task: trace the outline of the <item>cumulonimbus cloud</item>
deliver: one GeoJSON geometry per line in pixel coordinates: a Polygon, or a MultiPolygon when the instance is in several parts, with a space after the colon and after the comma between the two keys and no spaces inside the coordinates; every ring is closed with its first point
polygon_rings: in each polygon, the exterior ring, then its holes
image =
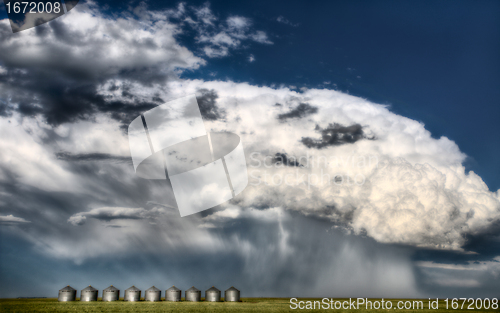
{"type": "MultiPolygon", "coordinates": [[[[13,186],[21,186],[31,192],[37,209],[54,213],[39,216],[41,223],[30,223],[34,233],[29,240],[39,240],[42,246],[60,246],[51,250],[65,257],[71,256],[79,235],[63,242],[45,235],[46,230],[41,224],[51,225],[56,220],[76,232],[70,224],[81,224],[90,220],[126,220],[131,223],[129,233],[144,220],[150,221],[160,219],[140,209],[115,209],[120,208],[142,208],[147,201],[168,194],[168,186],[144,185],[135,178],[129,162],[123,162],[129,155],[126,136],[120,129],[120,123],[163,102],[201,91],[207,110],[206,128],[212,131],[232,131],[242,138],[249,166],[250,186],[232,203],[243,209],[261,209],[278,208],[322,219],[351,233],[366,235],[380,242],[452,249],[461,249],[467,235],[480,231],[499,218],[499,193],[491,191],[475,173],[465,171],[463,164],[466,157],[452,140],[445,137],[434,139],[421,123],[393,113],[387,107],[332,90],[311,89],[298,92],[285,88],[258,87],[243,83],[178,79],[174,70],[195,69],[205,62],[177,43],[174,35],[182,28],[155,15],[145,14],[146,22],[133,18],[119,17],[115,20],[77,8],[67,15],[77,19],[84,29],[79,32],[70,25],[62,36],[56,36],[67,23],[66,16],[39,28],[20,33],[20,37],[1,37],[0,97],[8,100],[0,124],[3,137],[0,143],[0,180],[13,186]],[[45,92],[42,98],[36,97],[51,73],[65,82],[59,90],[66,91],[68,77],[81,92],[64,99],[78,98],[78,107],[71,101],[57,101],[45,92]],[[24,98],[11,81],[26,82],[32,92],[24,98]],[[93,57],[116,48],[119,58],[111,60],[113,53],[103,56],[105,64],[94,63],[93,57]],[[52,196],[66,205],[59,207],[41,201],[52,196]],[[68,56],[63,63],[57,61],[64,52],[68,56]],[[131,37],[143,35],[144,40],[136,42],[131,37]],[[175,79],[164,79],[171,74],[175,79]],[[91,88],[83,84],[90,81],[91,88]]],[[[111,250],[108,243],[100,249],[86,249],[77,254],[79,258],[109,251],[126,251],[120,247],[111,250]]],[[[19,210],[27,214],[31,211],[14,192],[5,196],[19,210]]],[[[201,10],[198,23],[216,23],[207,10],[201,10]]],[[[135,236],[154,236],[146,229],[135,229],[135,236]]],[[[244,20],[231,20],[231,27],[244,28],[244,20]]],[[[1,21],[0,36],[6,36],[7,21],[1,21]]],[[[166,228],[164,237],[181,235],[178,224],[174,235],[166,228]]],[[[97,232],[89,246],[100,244],[97,232]]],[[[179,8],[171,16],[184,16],[179,8]]],[[[193,228],[200,221],[192,219],[193,228]]],[[[225,245],[210,237],[219,246],[225,245]]],[[[199,234],[211,236],[200,229],[199,234]]]]}
{"type": "MultiPolygon", "coordinates": [[[[207,82],[200,84],[218,91],[218,105],[227,112],[226,122],[213,121],[208,124],[214,129],[240,132],[246,147],[251,179],[249,189],[238,198],[238,205],[252,207],[280,207],[327,219],[355,234],[365,234],[381,242],[450,249],[461,249],[467,235],[482,231],[500,218],[500,204],[498,192],[491,192],[479,176],[472,172],[466,172],[463,163],[466,157],[454,142],[445,137],[434,139],[421,123],[390,112],[386,107],[332,90],[309,90],[300,94],[286,89],[277,90],[227,82],[207,82]],[[304,101],[316,109],[314,114],[289,114],[296,111],[304,101]],[[287,123],[283,123],[275,116],[287,116],[287,123]],[[275,157],[284,155],[287,161],[277,162],[275,157]],[[233,96],[243,91],[243,96],[233,96]],[[275,102],[288,105],[276,106],[275,102]],[[304,138],[311,138],[307,143],[304,138]],[[323,128],[317,125],[328,125],[323,128]]],[[[190,88],[199,88],[200,82],[193,81],[190,88]]]]}

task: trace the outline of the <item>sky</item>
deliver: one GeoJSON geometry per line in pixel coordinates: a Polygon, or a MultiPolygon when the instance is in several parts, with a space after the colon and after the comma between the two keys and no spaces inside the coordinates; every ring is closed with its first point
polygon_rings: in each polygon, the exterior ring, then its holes
{"type": "Polygon", "coordinates": [[[131,1],[83,1],[67,14],[37,27],[13,34],[3,4],[0,8],[0,272],[0,297],[55,296],[57,291],[68,284],[79,290],[90,284],[100,290],[112,284],[123,290],[134,285],[144,290],[154,285],[165,290],[173,284],[184,290],[193,285],[202,290],[214,285],[223,291],[233,285],[245,296],[358,297],[493,297],[500,291],[500,201],[499,152],[500,4],[495,1],[323,1],[254,1],[246,3],[230,1],[131,1]],[[245,152],[249,178],[248,187],[231,200],[203,212],[181,218],[169,183],[143,179],[134,174],[127,134],[128,126],[139,115],[157,106],[189,94],[196,94],[207,131],[238,133],[245,152]]]}

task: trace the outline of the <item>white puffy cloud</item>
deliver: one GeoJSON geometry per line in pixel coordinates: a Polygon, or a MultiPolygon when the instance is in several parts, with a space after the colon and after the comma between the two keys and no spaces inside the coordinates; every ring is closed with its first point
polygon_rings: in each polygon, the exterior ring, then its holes
{"type": "MultiPolygon", "coordinates": [[[[140,70],[145,67],[153,67],[160,71],[171,72],[179,68],[197,68],[206,62],[202,59],[194,56],[192,52],[178,44],[174,37],[181,31],[177,25],[169,22],[166,16],[156,15],[140,20],[131,16],[123,15],[117,18],[112,18],[104,16],[93,2],[81,3],[66,14],[47,24],[21,32],[13,36],[7,27],[0,28],[0,58],[6,66],[21,68],[40,68],[51,71],[57,70],[72,75],[80,75],[92,77],[108,77],[124,71],[140,70]]],[[[7,26],[9,21],[5,18],[0,23],[7,26]]]]}
{"type": "Polygon", "coordinates": [[[256,31],[254,34],[250,35],[253,40],[260,43],[265,44],[273,44],[273,42],[269,40],[268,36],[267,35],[264,31],[256,31]]]}
{"type": "Polygon", "coordinates": [[[77,226],[85,224],[86,220],[87,219],[85,215],[80,213],[78,213],[76,214],[71,216],[68,220],[68,222],[75,226],[77,226]]]}
{"type": "Polygon", "coordinates": [[[251,21],[248,18],[240,16],[231,16],[227,18],[227,24],[229,28],[235,29],[240,30],[238,29],[243,29],[247,28],[251,25],[251,21]]]}
{"type": "MultiPolygon", "coordinates": [[[[165,101],[194,92],[200,88],[216,90],[218,96],[217,105],[227,113],[224,120],[206,121],[206,128],[215,131],[233,131],[242,137],[249,167],[250,185],[237,199],[238,205],[245,207],[280,207],[327,219],[355,234],[365,234],[381,242],[450,249],[461,249],[466,234],[474,234],[489,226],[500,217],[499,192],[491,192],[481,178],[473,172],[466,173],[462,164],[466,157],[454,142],[445,137],[434,139],[422,123],[392,113],[384,106],[332,90],[309,89],[301,93],[284,88],[275,89],[230,82],[186,80],[169,83],[170,94],[161,94],[165,101]],[[270,164],[277,153],[283,153],[304,166],[285,166],[281,164],[270,164]],[[322,144],[306,145],[305,137],[322,144]]],[[[141,86],[131,86],[130,91],[140,93],[141,86]]]]}
{"type": "Polygon", "coordinates": [[[299,94],[284,88],[278,90],[228,82],[185,81],[172,83],[180,93],[174,97],[202,87],[216,90],[219,96],[218,105],[228,113],[224,121],[207,121],[207,128],[217,131],[231,130],[242,136],[249,166],[250,184],[237,200],[240,206],[281,207],[328,219],[357,234],[366,234],[380,242],[452,249],[460,249],[465,242],[464,235],[480,232],[500,217],[499,192],[491,192],[481,178],[473,172],[466,173],[462,164],[466,157],[454,142],[445,137],[434,139],[421,123],[392,113],[386,107],[332,90],[311,89],[299,94]],[[365,138],[351,143],[327,145],[320,149],[308,148],[302,138],[322,139],[317,127],[324,129],[333,122],[343,125],[361,125],[365,138]],[[285,153],[290,157],[295,157],[304,167],[285,166],[276,164],[267,169],[263,162],[272,160],[276,153],[285,153]],[[291,118],[281,121],[276,117],[289,115],[300,107],[300,103],[307,103],[318,111],[301,118],[291,118]]]}
{"type": "Polygon", "coordinates": [[[202,6],[198,7],[194,7],[193,9],[196,16],[202,23],[209,25],[213,25],[217,18],[213,13],[210,8],[208,2],[202,6]]]}
{"type": "Polygon", "coordinates": [[[208,46],[207,46],[203,48],[204,53],[209,57],[212,58],[226,57],[229,53],[229,51],[228,47],[221,46],[216,48],[208,46]]]}
{"type": "MultiPolygon", "coordinates": [[[[231,131],[240,135],[247,155],[250,183],[244,192],[235,199],[240,207],[278,207],[326,219],[352,233],[368,235],[380,242],[460,250],[465,242],[464,235],[478,233],[499,218],[499,192],[491,192],[481,178],[472,172],[466,173],[462,163],[466,158],[454,142],[445,137],[434,139],[423,124],[390,112],[386,107],[336,91],[311,89],[301,93],[284,88],[280,89],[253,86],[243,83],[190,80],[177,80],[169,83],[167,88],[146,87],[129,81],[129,92],[140,97],[153,92],[166,101],[191,93],[201,88],[217,91],[217,105],[226,112],[225,120],[205,121],[207,129],[214,131],[231,131]],[[320,149],[307,147],[302,138],[322,139],[320,130],[334,122],[346,126],[360,124],[365,138],[349,143],[327,145],[320,149]],[[295,157],[303,166],[288,166],[270,163],[278,152],[286,154],[290,158],[295,157]],[[317,110],[305,109],[306,116],[293,117],[302,102],[317,110]],[[281,121],[278,116],[292,116],[281,121]]],[[[56,158],[55,153],[62,150],[74,153],[106,153],[124,157],[129,156],[126,134],[113,130],[118,124],[106,124],[104,116],[98,119],[99,123],[85,122],[64,125],[54,130],[67,138],[57,138],[49,145],[43,142],[44,130],[26,120],[18,127],[3,120],[5,132],[12,133],[0,143],[4,146],[2,164],[10,164],[10,171],[21,174],[19,180],[46,190],[91,190],[91,180],[87,181],[70,171],[56,158]],[[25,153],[23,146],[38,150],[38,153],[25,153]]],[[[122,94],[109,92],[104,84],[100,89],[109,101],[124,100],[122,94]]],[[[133,181],[133,170],[123,169],[122,177],[127,184],[133,181]]],[[[114,80],[119,85],[127,82],[114,80]]]]}

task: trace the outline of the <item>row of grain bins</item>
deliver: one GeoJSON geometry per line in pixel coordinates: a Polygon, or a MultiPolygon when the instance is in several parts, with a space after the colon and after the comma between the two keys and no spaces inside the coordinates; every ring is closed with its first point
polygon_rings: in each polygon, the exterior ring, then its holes
{"type": "MultiPolygon", "coordinates": [[[[71,301],[75,301],[77,290],[68,285],[60,290],[59,291],[58,300],[64,302],[71,301]]],[[[102,297],[102,301],[115,301],[119,300],[120,294],[120,290],[111,285],[103,290],[102,297]]],[[[89,286],[81,290],[80,301],[97,301],[98,297],[98,290],[89,285],[89,286]]],[[[134,286],[133,286],[125,290],[123,301],[140,301],[141,297],[141,290],[134,286]]],[[[217,302],[221,301],[221,291],[213,286],[205,291],[205,301],[213,302],[217,302]]],[[[181,297],[182,291],[176,287],[173,286],[165,291],[165,301],[181,301],[181,297]]],[[[161,290],[153,286],[146,290],[144,297],[145,301],[161,301],[161,290]]],[[[185,291],[185,301],[190,301],[194,302],[201,301],[201,291],[193,286],[185,291]]],[[[228,302],[240,302],[240,291],[233,287],[226,290],[224,300],[228,302]]]]}

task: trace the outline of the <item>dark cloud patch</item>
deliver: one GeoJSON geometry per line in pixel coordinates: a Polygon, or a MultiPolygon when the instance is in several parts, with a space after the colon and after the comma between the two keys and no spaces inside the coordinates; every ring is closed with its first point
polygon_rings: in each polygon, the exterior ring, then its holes
{"type": "Polygon", "coordinates": [[[70,45],[80,46],[85,44],[85,41],[81,38],[85,38],[84,34],[80,32],[70,31],[68,29],[61,21],[56,19],[52,22],[47,24],[40,25],[44,27],[36,27],[38,32],[38,28],[42,28],[45,30],[39,30],[45,32],[46,34],[52,29],[56,38],[60,41],[70,45]]]}
{"type": "MultiPolygon", "coordinates": [[[[313,148],[320,149],[330,146],[335,146],[344,144],[349,143],[353,143],[366,137],[363,131],[363,127],[358,124],[354,124],[350,126],[344,126],[335,122],[334,124],[330,124],[324,129],[317,124],[315,130],[321,134],[321,138],[317,139],[309,137],[303,137],[301,140],[302,143],[309,148],[313,148]]],[[[372,137],[367,139],[373,139],[372,137]]]]}
{"type": "Polygon", "coordinates": [[[0,82],[4,84],[4,92],[0,91],[0,98],[9,99],[9,111],[16,110],[23,115],[28,116],[43,115],[49,124],[53,125],[57,125],[79,119],[88,119],[98,106],[103,106],[105,102],[102,96],[96,95],[95,85],[89,84],[80,84],[73,81],[52,77],[51,79],[44,73],[34,73],[27,75],[14,71],[0,82]]]}
{"type": "Polygon", "coordinates": [[[339,227],[339,230],[350,232],[352,222],[353,222],[356,209],[355,207],[349,205],[342,208],[342,210],[333,205],[329,205],[324,207],[317,210],[317,217],[331,222],[337,227],[339,227]]]}
{"type": "Polygon", "coordinates": [[[288,119],[297,118],[301,118],[314,114],[318,112],[318,108],[310,105],[311,104],[305,103],[300,103],[297,107],[291,110],[290,112],[278,115],[278,120],[283,121],[288,119]]]}
{"type": "Polygon", "coordinates": [[[43,108],[39,106],[31,104],[32,103],[23,102],[18,105],[18,112],[25,116],[33,117],[37,115],[38,114],[43,112],[43,108]]]}
{"type": "MultiPolygon", "coordinates": [[[[124,130],[132,120],[143,112],[156,107],[157,103],[145,101],[138,99],[125,88],[122,92],[122,96],[128,101],[108,101],[107,96],[97,93],[98,82],[85,82],[69,79],[64,76],[54,76],[49,79],[49,73],[35,71],[30,75],[24,75],[19,72],[13,71],[6,77],[0,78],[0,83],[6,87],[0,92],[0,114],[7,117],[15,110],[23,115],[32,117],[38,115],[42,115],[50,125],[55,126],[80,120],[92,120],[96,113],[108,113],[110,117],[120,122],[124,130]],[[2,105],[8,99],[10,105],[2,105]]],[[[119,86],[113,85],[109,89],[118,90],[119,86]]]]}
{"type": "Polygon", "coordinates": [[[500,220],[496,220],[489,226],[481,231],[474,234],[467,234],[465,238],[466,238],[466,244],[462,247],[467,251],[472,251],[491,258],[500,255],[500,220]]]}
{"type": "MultiPolygon", "coordinates": [[[[41,112],[45,117],[48,123],[52,125],[58,125],[68,122],[72,122],[78,119],[89,119],[95,112],[98,107],[103,107],[105,104],[104,98],[96,93],[94,85],[88,84],[65,84],[61,82],[52,83],[48,82],[47,83],[33,82],[34,84],[45,85],[37,88],[33,85],[31,89],[40,100],[40,106],[43,108],[41,112]]],[[[22,99],[25,101],[31,99],[22,99]]],[[[31,105],[29,102],[25,104],[31,105]]]]}
{"type": "Polygon", "coordinates": [[[131,163],[131,157],[127,156],[128,157],[112,155],[103,153],[99,153],[77,154],[72,154],[68,152],[60,152],[56,153],[56,157],[61,160],[68,161],[88,161],[92,162],[97,161],[105,161],[120,162],[124,162],[131,163]]]}
{"type": "Polygon", "coordinates": [[[138,212],[131,213],[133,214],[125,213],[118,213],[118,214],[111,212],[98,212],[96,213],[88,216],[90,217],[99,220],[109,222],[113,220],[137,220],[144,219],[143,215],[142,217],[138,212]]]}
{"type": "Polygon", "coordinates": [[[122,92],[122,96],[129,99],[133,99],[134,97],[134,95],[127,90],[123,90],[122,92]]]}
{"type": "Polygon", "coordinates": [[[162,98],[158,96],[154,96],[152,99],[153,102],[162,104],[166,102],[162,99],[162,98]]]}
{"type": "Polygon", "coordinates": [[[304,167],[296,160],[298,159],[292,156],[289,156],[285,153],[276,153],[274,158],[273,159],[273,163],[276,164],[281,164],[292,167],[304,167]]]}
{"type": "Polygon", "coordinates": [[[0,116],[5,117],[7,117],[11,115],[11,110],[6,102],[5,102],[0,99],[0,116]]]}
{"type": "Polygon", "coordinates": [[[225,118],[225,111],[217,106],[217,102],[218,96],[217,92],[214,90],[202,89],[197,90],[197,99],[201,114],[204,120],[219,120],[225,118]]]}
{"type": "Polygon", "coordinates": [[[119,89],[119,86],[115,84],[112,84],[108,89],[108,91],[112,91],[111,92],[115,91],[119,89]]]}
{"type": "Polygon", "coordinates": [[[490,261],[497,262],[499,261],[494,259],[500,255],[500,219],[480,231],[473,234],[464,234],[465,243],[462,247],[464,251],[422,248],[416,248],[413,257],[414,261],[427,261],[431,260],[437,263],[454,264],[465,264],[476,263],[484,261],[490,261]]]}
{"type": "MultiPolygon", "coordinates": [[[[128,40],[119,33],[105,40],[91,33],[84,33],[67,27],[62,19],[36,27],[34,35],[41,42],[39,46],[29,40],[24,44],[19,44],[12,36],[12,31],[4,25],[0,25],[0,65],[7,71],[0,76],[0,116],[8,116],[17,111],[23,116],[41,116],[52,126],[83,120],[92,120],[96,114],[104,112],[122,123],[122,130],[134,118],[144,111],[164,102],[159,96],[153,95],[147,100],[139,99],[127,85],[134,84],[149,86],[157,84],[163,85],[172,78],[178,76],[174,69],[195,67],[201,60],[194,58],[181,47],[162,46],[161,42],[169,39],[169,35],[138,39],[128,40]],[[106,51],[114,44],[126,46],[124,56],[116,64],[106,51]],[[155,63],[139,56],[152,51],[166,56],[155,63]],[[102,94],[101,86],[111,83],[105,92],[116,92],[120,99],[113,103],[111,95],[102,94]],[[29,58],[19,51],[37,49],[37,58],[29,58]]],[[[102,22],[96,32],[109,30],[110,25],[102,22]]],[[[128,32],[137,30],[128,24],[128,32]]]]}
{"type": "Polygon", "coordinates": [[[122,123],[121,128],[124,130],[128,129],[128,125],[129,125],[131,121],[144,112],[149,110],[157,106],[155,103],[137,101],[139,102],[132,104],[119,101],[113,101],[115,102],[108,103],[104,106],[98,108],[100,112],[104,112],[109,113],[112,118],[122,123]]]}

